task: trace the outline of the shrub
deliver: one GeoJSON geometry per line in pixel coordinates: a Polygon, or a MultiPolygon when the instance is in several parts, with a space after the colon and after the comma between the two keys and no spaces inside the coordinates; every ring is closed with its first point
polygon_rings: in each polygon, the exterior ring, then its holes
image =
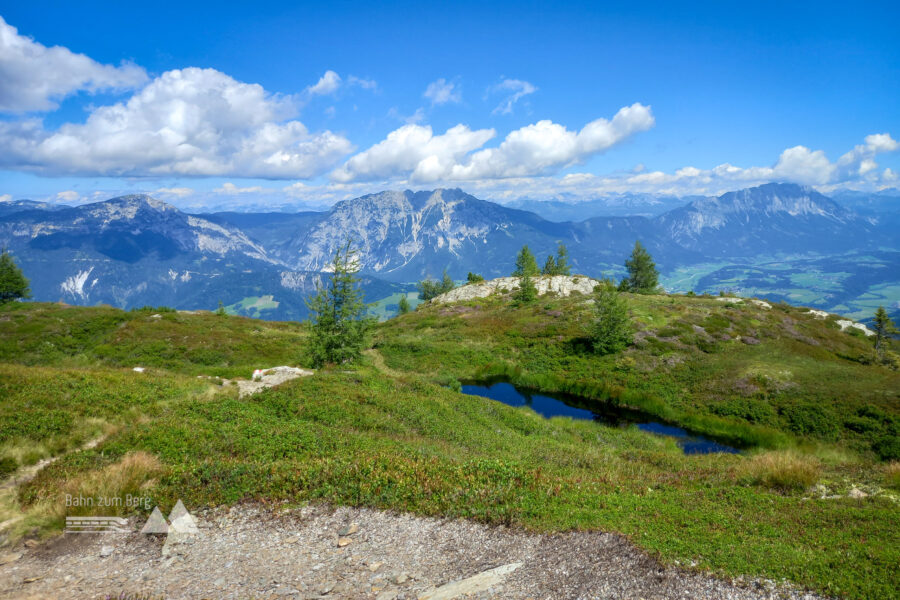
{"type": "Polygon", "coordinates": [[[873,450],[881,460],[900,460],[900,437],[894,432],[880,435],[873,443],[872,446],[873,450]]]}
{"type": "Polygon", "coordinates": [[[774,451],[755,455],[740,467],[742,478],[754,484],[786,492],[804,490],[815,484],[821,471],[821,465],[815,457],[804,455],[791,451],[774,451]]]}
{"type": "Polygon", "coordinates": [[[10,457],[4,457],[0,459],[0,479],[3,479],[10,475],[16,471],[18,467],[18,463],[14,458],[10,457]]]}
{"type": "Polygon", "coordinates": [[[787,419],[791,430],[798,434],[818,437],[827,440],[832,440],[837,436],[839,419],[833,410],[819,404],[807,403],[801,403],[784,407],[781,412],[787,419]]]}

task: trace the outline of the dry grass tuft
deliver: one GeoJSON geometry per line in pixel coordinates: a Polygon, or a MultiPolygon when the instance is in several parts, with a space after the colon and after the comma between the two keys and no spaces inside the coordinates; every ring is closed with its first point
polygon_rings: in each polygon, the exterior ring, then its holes
{"type": "Polygon", "coordinates": [[[886,465],[885,470],[885,486],[895,489],[900,489],[900,461],[893,461],[886,465]]]}
{"type": "Polygon", "coordinates": [[[815,456],[801,454],[794,451],[772,451],[755,455],[748,460],[739,468],[741,479],[751,483],[786,492],[804,490],[815,484],[819,477],[821,470],[821,464],[815,456]]]}

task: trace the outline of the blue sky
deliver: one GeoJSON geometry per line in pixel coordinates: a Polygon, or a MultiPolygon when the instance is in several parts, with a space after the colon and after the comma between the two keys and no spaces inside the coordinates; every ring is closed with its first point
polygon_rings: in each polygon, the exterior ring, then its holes
{"type": "Polygon", "coordinates": [[[493,200],[564,195],[578,198],[625,192],[714,193],[773,180],[798,181],[824,190],[900,188],[900,43],[896,34],[898,4],[754,3],[660,4],[542,3],[255,3],[176,3],[0,2],[0,142],[7,150],[0,157],[0,198],[40,198],[79,202],[142,190],[184,206],[253,203],[260,205],[317,205],[386,188],[454,186],[493,200]]]}

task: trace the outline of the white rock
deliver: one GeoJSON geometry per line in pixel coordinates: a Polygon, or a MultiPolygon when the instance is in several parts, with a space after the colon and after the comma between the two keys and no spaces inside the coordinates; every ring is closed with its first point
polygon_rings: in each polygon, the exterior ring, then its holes
{"type": "Polygon", "coordinates": [[[258,369],[254,371],[251,381],[237,381],[239,389],[239,396],[242,397],[256,393],[266,388],[275,386],[290,380],[302,377],[313,375],[314,371],[288,366],[280,366],[267,369],[258,369]]]}
{"type": "Polygon", "coordinates": [[[737,297],[721,296],[716,298],[716,300],[721,302],[742,303],[744,299],[737,297]]]}
{"type": "Polygon", "coordinates": [[[845,331],[849,327],[855,328],[860,330],[864,332],[866,336],[870,336],[875,335],[875,332],[869,329],[864,324],[858,323],[848,320],[837,320],[836,322],[842,330],[840,331],[845,331]]]}
{"type": "Polygon", "coordinates": [[[133,370],[135,372],[141,373],[145,372],[145,368],[143,367],[134,367],[133,370]]]}
{"type": "Polygon", "coordinates": [[[759,307],[767,310],[772,308],[771,304],[765,301],[757,299],[752,299],[749,301],[759,307]]]}
{"type": "MultiPolygon", "coordinates": [[[[503,277],[475,284],[464,285],[436,297],[430,301],[438,304],[471,300],[477,298],[483,298],[499,293],[504,289],[510,292],[519,288],[521,278],[515,277],[503,277]]],[[[537,276],[532,278],[539,296],[549,293],[555,293],[561,296],[568,296],[574,292],[578,292],[585,295],[592,294],[595,286],[599,284],[598,280],[582,276],[537,276]]]]}
{"type": "Polygon", "coordinates": [[[492,588],[502,582],[508,574],[519,568],[522,563],[513,563],[501,566],[462,580],[452,582],[419,596],[419,600],[451,600],[466,595],[476,594],[492,588]]]}
{"type": "Polygon", "coordinates": [[[809,309],[807,314],[809,314],[819,319],[824,319],[828,317],[829,313],[821,310],[809,309]]]}
{"type": "Polygon", "coordinates": [[[103,546],[100,551],[99,555],[104,558],[109,556],[113,554],[114,550],[115,549],[111,546],[103,546]]]}

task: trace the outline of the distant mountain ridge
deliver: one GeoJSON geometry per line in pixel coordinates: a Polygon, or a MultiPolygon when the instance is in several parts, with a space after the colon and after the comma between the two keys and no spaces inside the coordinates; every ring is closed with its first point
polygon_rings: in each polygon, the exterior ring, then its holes
{"type": "Polygon", "coordinates": [[[456,188],[427,191],[387,191],[338,202],[327,212],[187,214],[150,196],[133,195],[75,207],[55,207],[30,202],[0,203],[0,243],[8,246],[26,270],[37,298],[90,304],[104,302],[124,307],[163,303],[184,307],[213,307],[220,300],[228,305],[250,298],[273,296],[271,317],[298,318],[305,315],[304,297],[313,290],[338,246],[352,238],[368,286],[383,298],[405,288],[398,285],[440,275],[445,268],[454,279],[464,279],[469,270],[491,278],[510,274],[516,252],[526,243],[541,261],[561,243],[567,244],[574,270],[596,278],[621,273],[623,261],[637,239],[648,247],[663,271],[713,261],[793,253],[823,253],[880,248],[900,248],[896,229],[884,228],[872,217],[859,215],[814,190],[791,184],[769,184],[710,198],[702,197],[656,216],[605,216],[574,222],[552,222],[534,213],[478,199],[456,188]]]}

